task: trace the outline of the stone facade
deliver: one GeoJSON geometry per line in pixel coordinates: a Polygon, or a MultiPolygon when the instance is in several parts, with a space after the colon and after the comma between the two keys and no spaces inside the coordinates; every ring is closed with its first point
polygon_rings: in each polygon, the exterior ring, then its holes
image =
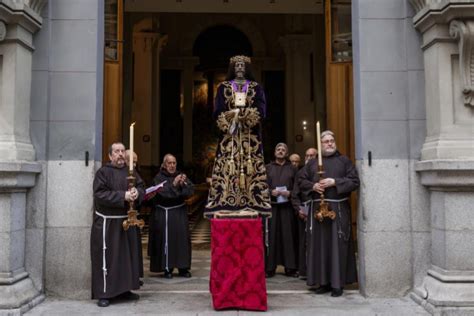
{"type": "MultiPolygon", "coordinates": [[[[32,71],[32,58],[34,49],[33,36],[42,26],[42,19],[39,14],[46,1],[22,1],[0,0],[0,7],[0,188],[0,262],[0,310],[8,310],[11,314],[19,313],[42,301],[44,297],[42,289],[34,284],[34,280],[25,262],[29,254],[28,250],[27,198],[28,190],[35,186],[37,174],[41,173],[41,164],[35,162],[35,152],[30,137],[30,95],[32,71]]],[[[40,266],[44,258],[41,257],[40,266]]]]}
{"type": "Polygon", "coordinates": [[[421,183],[430,190],[431,236],[431,261],[422,283],[415,286],[412,297],[429,311],[435,314],[474,313],[474,223],[473,219],[474,191],[474,133],[473,82],[472,74],[474,53],[473,49],[474,3],[470,1],[418,1],[417,12],[413,20],[415,27],[423,35],[422,48],[424,52],[427,135],[421,153],[421,159],[415,166],[421,177],[421,183]]]}
{"type": "MultiPolygon", "coordinates": [[[[474,2],[463,0],[352,0],[352,13],[354,56],[354,100],[356,147],[356,159],[362,182],[359,198],[358,241],[360,291],[369,297],[399,297],[408,294],[433,314],[468,313],[474,310],[474,215],[474,151],[473,60],[474,2]]],[[[0,313],[18,314],[42,301],[46,295],[86,299],[90,297],[90,273],[89,240],[92,209],[91,182],[102,157],[103,23],[103,0],[0,0],[0,218],[0,313]]],[[[302,57],[312,50],[322,51],[315,31],[305,35],[296,31],[277,42],[288,79],[306,71],[302,57]]],[[[317,109],[298,95],[288,93],[286,106],[296,106],[286,134],[291,135],[302,118],[315,115],[317,109]]],[[[185,78],[192,78],[191,70],[196,61],[187,53],[179,59],[185,78]]],[[[184,36],[179,48],[183,52],[191,49],[185,39],[197,36],[191,32],[184,36]]],[[[264,58],[272,49],[261,45],[256,51],[264,58]]],[[[185,86],[185,101],[191,97],[191,86],[185,86]]],[[[294,91],[298,85],[287,81],[286,89],[294,91]]],[[[162,66],[166,68],[173,59],[164,57],[162,66]]],[[[146,6],[151,1],[139,0],[137,5],[146,6]]],[[[175,1],[165,1],[166,6],[173,6],[175,1]]],[[[184,133],[189,136],[190,127],[184,133]]]]}

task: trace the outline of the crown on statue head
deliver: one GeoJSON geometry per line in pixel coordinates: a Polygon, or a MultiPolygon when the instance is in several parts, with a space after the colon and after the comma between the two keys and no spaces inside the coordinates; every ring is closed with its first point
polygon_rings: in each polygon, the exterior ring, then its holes
{"type": "Polygon", "coordinates": [[[240,62],[244,62],[249,64],[251,63],[251,59],[249,57],[242,55],[238,55],[230,58],[230,62],[233,63],[240,62]]]}

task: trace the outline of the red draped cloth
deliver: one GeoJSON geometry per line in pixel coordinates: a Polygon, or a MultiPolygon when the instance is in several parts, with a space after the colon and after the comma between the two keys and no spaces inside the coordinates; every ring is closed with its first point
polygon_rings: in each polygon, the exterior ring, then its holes
{"type": "Polygon", "coordinates": [[[264,268],[264,255],[262,225],[261,219],[211,219],[211,257],[210,290],[212,297],[213,305],[216,310],[233,308],[237,309],[267,311],[267,301],[266,284],[264,268]]]}

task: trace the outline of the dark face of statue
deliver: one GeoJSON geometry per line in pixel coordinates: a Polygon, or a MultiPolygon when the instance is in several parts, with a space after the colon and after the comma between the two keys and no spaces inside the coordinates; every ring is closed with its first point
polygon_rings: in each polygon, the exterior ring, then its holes
{"type": "Polygon", "coordinates": [[[237,79],[243,79],[245,76],[245,62],[241,61],[239,61],[235,63],[234,67],[235,75],[237,79]]]}

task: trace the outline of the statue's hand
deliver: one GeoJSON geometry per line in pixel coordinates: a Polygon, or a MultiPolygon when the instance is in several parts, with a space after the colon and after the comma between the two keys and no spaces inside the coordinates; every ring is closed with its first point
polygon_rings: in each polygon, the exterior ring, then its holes
{"type": "Polygon", "coordinates": [[[224,113],[225,118],[228,122],[232,121],[235,115],[235,112],[231,111],[228,111],[224,113]]]}

